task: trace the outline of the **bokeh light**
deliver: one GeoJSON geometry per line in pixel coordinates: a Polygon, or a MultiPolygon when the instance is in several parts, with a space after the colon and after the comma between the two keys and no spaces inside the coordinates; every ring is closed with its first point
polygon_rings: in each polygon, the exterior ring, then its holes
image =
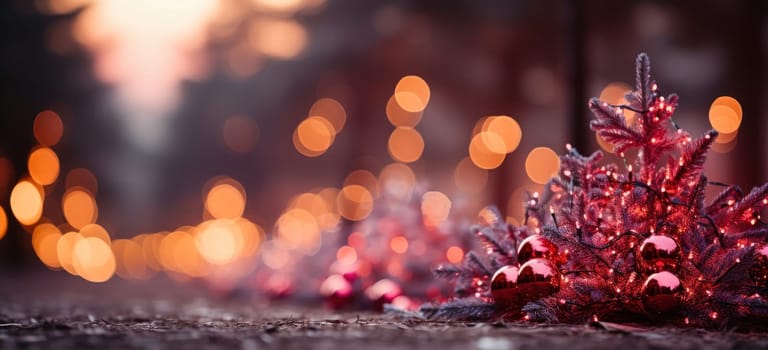
{"type": "Polygon", "coordinates": [[[449,262],[455,264],[460,263],[464,257],[464,252],[462,248],[455,246],[450,246],[446,252],[446,257],[449,262]]]}
{"type": "Polygon", "coordinates": [[[401,163],[391,163],[386,166],[380,171],[379,180],[383,193],[402,200],[408,200],[412,194],[416,184],[416,177],[413,171],[408,165],[401,163]]]}
{"type": "Polygon", "coordinates": [[[95,200],[90,192],[84,188],[75,186],[68,189],[64,194],[62,200],[62,210],[65,218],[72,227],[79,229],[85,226],[85,225],[95,223],[98,217],[98,208],[95,200]]]}
{"type": "Polygon", "coordinates": [[[395,88],[394,97],[399,106],[406,111],[411,112],[419,112],[424,110],[429,102],[431,93],[428,85],[421,77],[414,75],[409,75],[400,79],[395,88]]]}
{"type": "Polygon", "coordinates": [[[394,236],[390,241],[390,247],[392,251],[398,254],[403,254],[407,252],[409,245],[409,243],[406,237],[402,236],[394,236]]]}
{"type": "Polygon", "coordinates": [[[388,142],[388,150],[391,157],[395,160],[405,163],[409,163],[417,161],[422,155],[424,148],[424,141],[419,132],[413,128],[407,127],[397,127],[390,135],[388,142]]]}
{"type": "Polygon", "coordinates": [[[313,116],[305,119],[297,126],[294,136],[294,144],[297,150],[302,154],[309,157],[316,157],[326,152],[333,142],[335,137],[335,131],[332,124],[325,118],[318,116],[313,116]]]}
{"type": "Polygon", "coordinates": [[[76,243],[85,238],[78,232],[67,232],[58,239],[56,248],[56,252],[59,264],[64,270],[73,275],[79,275],[73,264],[73,254],[76,243]]]}
{"type": "Polygon", "coordinates": [[[340,215],[347,219],[354,221],[359,221],[365,219],[372,212],[374,205],[373,197],[368,189],[360,185],[352,184],[354,185],[348,185],[342,188],[337,197],[337,205],[340,215]]]}
{"type": "Polygon", "coordinates": [[[36,184],[31,181],[26,180],[22,180],[15,185],[10,196],[10,202],[11,210],[15,218],[23,225],[33,225],[40,219],[43,209],[43,190],[36,184]]]}
{"type": "Polygon", "coordinates": [[[68,172],[65,178],[65,187],[67,188],[80,187],[86,190],[90,193],[94,195],[98,193],[98,181],[95,175],[89,170],[85,168],[75,168],[68,172]]]}
{"type": "Polygon", "coordinates": [[[4,208],[0,205],[0,241],[6,234],[8,226],[8,222],[7,215],[4,208]]]}
{"type": "Polygon", "coordinates": [[[115,258],[109,244],[98,238],[94,237],[78,239],[74,244],[72,256],[72,265],[76,272],[84,279],[88,281],[97,283],[104,282],[110,279],[115,272],[116,266],[115,258]]]}
{"type": "Polygon", "coordinates": [[[205,260],[214,265],[223,265],[231,262],[238,258],[244,247],[244,239],[243,234],[240,228],[234,221],[224,219],[205,222],[200,225],[195,235],[195,241],[197,249],[205,260]]]}
{"type": "Polygon", "coordinates": [[[496,153],[510,153],[517,149],[522,139],[522,130],[518,122],[510,116],[489,116],[483,120],[481,132],[483,142],[487,148],[496,153]]]}
{"type": "Polygon", "coordinates": [[[246,201],[246,196],[245,191],[241,184],[235,180],[230,178],[222,178],[214,183],[214,185],[207,194],[205,200],[205,209],[213,218],[236,218],[242,216],[245,209],[246,201]]]}
{"type": "Polygon", "coordinates": [[[434,227],[443,223],[449,217],[451,206],[451,200],[443,193],[436,191],[425,192],[422,197],[421,210],[425,226],[430,227],[434,227]]]}
{"type": "MultiPolygon", "coordinates": [[[[393,95],[388,101],[386,105],[386,114],[390,123],[396,127],[415,127],[421,120],[424,111],[419,111],[415,112],[406,110],[401,107],[393,95]]],[[[416,96],[409,93],[405,93],[414,96],[416,96]]]]}
{"type": "Polygon", "coordinates": [[[277,220],[276,227],[279,243],[284,245],[290,249],[294,249],[309,255],[316,253],[320,246],[321,242],[321,234],[320,229],[314,216],[309,212],[303,209],[297,208],[286,210],[277,220]]]}
{"type": "Polygon", "coordinates": [[[252,47],[266,55],[274,58],[283,59],[292,59],[297,57],[304,49],[307,43],[307,35],[306,31],[300,24],[293,20],[285,19],[265,19],[267,18],[252,23],[249,33],[249,41],[252,47]]]}
{"type": "Polygon", "coordinates": [[[88,238],[92,237],[97,238],[103,240],[106,244],[111,244],[111,239],[109,234],[105,228],[98,224],[90,223],[92,224],[87,224],[82,227],[79,232],[83,237],[88,238]]]}
{"type": "Polygon", "coordinates": [[[340,133],[346,124],[347,114],[342,104],[338,101],[332,98],[320,98],[311,107],[309,111],[308,117],[318,116],[327,120],[332,126],[336,134],[340,133]]]}
{"type": "Polygon", "coordinates": [[[30,175],[35,182],[41,185],[49,185],[55,182],[58,177],[60,169],[59,159],[55,152],[51,149],[46,147],[38,147],[31,152],[28,158],[28,168],[30,175]]]}
{"type": "Polygon", "coordinates": [[[61,231],[57,227],[50,223],[41,223],[36,226],[32,234],[32,246],[34,251],[43,264],[51,268],[57,268],[61,267],[58,257],[57,247],[59,239],[62,237],[61,231]]]}
{"type": "Polygon", "coordinates": [[[714,100],[709,111],[709,120],[712,128],[723,134],[731,134],[737,132],[742,120],[742,109],[738,101],[731,97],[727,96],[721,96],[714,100]]]}
{"type": "Polygon", "coordinates": [[[145,261],[143,251],[141,245],[132,239],[119,239],[112,242],[112,249],[115,256],[116,264],[116,274],[122,278],[129,279],[143,280],[151,277],[151,271],[148,267],[145,261]]]}
{"type": "Polygon", "coordinates": [[[489,170],[499,167],[503,162],[506,156],[506,153],[502,151],[506,147],[502,138],[495,133],[484,132],[480,132],[473,137],[469,146],[469,156],[473,163],[479,168],[489,170]],[[496,151],[495,151],[487,146],[488,143],[491,143],[496,151]]]}
{"type": "Polygon", "coordinates": [[[539,184],[544,184],[559,170],[560,162],[558,155],[551,149],[546,147],[535,147],[528,155],[526,159],[525,166],[526,172],[532,181],[539,184]]]}
{"type": "Polygon", "coordinates": [[[50,110],[46,110],[41,112],[35,117],[33,125],[33,133],[37,141],[42,145],[50,147],[56,145],[60,140],[63,134],[63,123],[60,117],[56,112],[50,110]]]}

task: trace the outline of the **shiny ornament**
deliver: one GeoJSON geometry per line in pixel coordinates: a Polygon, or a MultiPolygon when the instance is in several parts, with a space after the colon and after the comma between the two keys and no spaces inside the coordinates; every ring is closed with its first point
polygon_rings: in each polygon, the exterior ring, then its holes
{"type": "Polygon", "coordinates": [[[672,273],[667,271],[663,271],[650,275],[646,280],[642,289],[643,303],[647,309],[658,314],[663,314],[672,312],[678,309],[682,303],[684,288],[679,278],[672,273]]]}
{"type": "Polygon", "coordinates": [[[500,268],[494,274],[491,281],[491,293],[494,299],[495,303],[499,306],[507,308],[518,308],[522,307],[521,303],[520,290],[517,284],[519,267],[507,265],[500,268]]]}
{"type": "Polygon", "coordinates": [[[558,260],[558,247],[548,239],[540,235],[533,235],[524,239],[520,244],[517,254],[519,263],[523,264],[532,259],[539,258],[548,259],[554,261],[558,260]]]}
{"type": "Polygon", "coordinates": [[[652,273],[664,271],[676,271],[680,261],[681,251],[679,246],[675,240],[667,236],[659,235],[652,235],[644,240],[639,249],[640,265],[643,270],[648,273],[652,273]]]}
{"type": "Polygon", "coordinates": [[[560,287],[560,272],[557,266],[550,260],[540,258],[536,258],[528,261],[520,267],[517,281],[521,298],[526,302],[532,301],[552,294],[558,291],[560,287]]]}
{"type": "Polygon", "coordinates": [[[750,278],[760,286],[768,286],[768,245],[756,248],[755,253],[754,262],[749,269],[749,274],[750,278]]]}

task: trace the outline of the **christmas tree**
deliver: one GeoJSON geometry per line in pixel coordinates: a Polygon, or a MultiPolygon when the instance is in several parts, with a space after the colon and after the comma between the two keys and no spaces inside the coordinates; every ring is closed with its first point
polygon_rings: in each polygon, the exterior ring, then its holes
{"type": "Polygon", "coordinates": [[[484,247],[486,257],[470,252],[460,264],[439,266],[435,274],[454,281],[456,298],[448,303],[423,305],[420,312],[428,318],[488,320],[498,318],[558,322],[580,322],[601,320],[638,322],[649,321],[706,327],[729,326],[758,326],[768,319],[768,225],[759,216],[760,210],[768,205],[768,183],[753,189],[746,195],[737,187],[711,182],[702,174],[707,152],[717,136],[714,129],[695,139],[671,121],[679,100],[675,94],[664,97],[650,75],[650,62],[647,55],[641,53],[636,59],[636,86],[626,97],[627,105],[612,105],[594,98],[588,102],[594,117],[590,127],[614,147],[615,153],[624,159],[624,164],[599,165],[602,155],[599,151],[585,157],[569,145],[558,172],[545,186],[541,194],[533,193],[525,204],[525,222],[519,228],[508,225],[493,207],[481,211],[480,222],[472,230],[484,247]],[[704,199],[707,186],[725,186],[709,203],[704,199]],[[633,111],[637,117],[630,123],[624,115],[633,111]]]}

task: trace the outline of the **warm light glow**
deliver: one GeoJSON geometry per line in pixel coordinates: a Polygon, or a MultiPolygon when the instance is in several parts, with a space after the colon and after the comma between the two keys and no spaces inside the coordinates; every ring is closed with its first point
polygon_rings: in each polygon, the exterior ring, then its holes
{"type": "Polygon", "coordinates": [[[52,149],[45,147],[39,147],[31,152],[28,159],[28,168],[30,175],[35,182],[41,185],[49,185],[55,182],[58,177],[60,168],[58,156],[56,154],[52,149]]]}
{"type": "Polygon", "coordinates": [[[88,281],[97,283],[109,280],[115,272],[116,266],[115,258],[109,244],[98,238],[94,237],[90,237],[77,240],[73,248],[72,259],[72,264],[76,272],[83,278],[88,281]]]}
{"type": "Polygon", "coordinates": [[[108,244],[111,244],[111,239],[109,234],[104,227],[97,224],[87,224],[81,228],[79,232],[82,236],[87,238],[90,237],[94,237],[102,240],[108,244]]]}
{"type": "Polygon", "coordinates": [[[454,171],[454,182],[457,188],[462,191],[468,193],[479,193],[484,189],[488,179],[488,170],[477,168],[469,157],[464,157],[457,165],[454,171]]]}
{"type": "Polygon", "coordinates": [[[605,140],[597,133],[595,133],[595,137],[596,141],[600,148],[609,153],[613,153],[613,145],[605,140]]]}
{"type": "Polygon", "coordinates": [[[302,193],[294,198],[289,205],[289,208],[299,208],[305,210],[314,216],[321,230],[331,230],[337,225],[340,219],[336,209],[336,202],[338,194],[338,190],[331,188],[326,188],[317,194],[311,193],[302,193]]]}
{"type": "Polygon", "coordinates": [[[77,275],[78,273],[73,264],[73,254],[76,243],[84,238],[79,232],[69,232],[59,237],[56,249],[59,264],[64,270],[73,275],[77,275]]]}
{"type": "Polygon", "coordinates": [[[719,133],[715,140],[715,143],[722,144],[727,144],[733,141],[737,138],[738,134],[738,130],[732,133],[719,133]]]}
{"type": "Polygon", "coordinates": [[[338,134],[345,126],[347,115],[345,110],[341,103],[334,99],[330,98],[320,98],[311,107],[309,111],[308,117],[318,116],[327,120],[332,126],[334,130],[334,133],[338,134]]]}
{"type": "MultiPolygon", "coordinates": [[[[611,82],[602,91],[599,96],[600,100],[612,105],[627,105],[628,103],[625,97],[627,93],[631,92],[632,90],[631,86],[623,82],[611,82]]],[[[626,120],[629,125],[633,124],[636,117],[636,113],[627,109],[622,110],[626,120]]]]}
{"type": "Polygon", "coordinates": [[[53,268],[57,268],[61,267],[58,257],[57,248],[58,242],[62,235],[59,229],[51,223],[41,223],[36,226],[32,234],[32,247],[39,259],[47,266],[53,268]]]}
{"type": "Polygon", "coordinates": [[[7,216],[5,210],[1,205],[0,207],[0,240],[4,237],[7,231],[8,225],[7,216]]]}
{"type": "Polygon", "coordinates": [[[354,221],[364,220],[372,212],[374,204],[372,195],[366,188],[360,185],[347,185],[339,193],[337,199],[337,206],[340,214],[345,218],[354,221]]]}
{"type": "Polygon", "coordinates": [[[132,240],[124,239],[120,239],[112,242],[112,249],[114,253],[116,261],[116,272],[121,278],[142,280],[150,277],[151,273],[145,261],[141,245],[132,240]]]}
{"type": "Polygon", "coordinates": [[[402,78],[395,87],[394,97],[399,106],[406,111],[411,112],[419,112],[425,109],[429,101],[431,92],[428,85],[420,76],[410,75],[402,78]]]}
{"type": "Polygon", "coordinates": [[[248,258],[254,256],[258,251],[264,239],[265,235],[264,231],[262,227],[244,218],[236,218],[235,223],[239,229],[241,234],[243,243],[239,253],[239,257],[244,258],[248,258]]]}
{"type": "Polygon", "coordinates": [[[89,170],[85,168],[77,168],[69,171],[65,178],[65,187],[68,188],[77,187],[81,187],[85,189],[90,193],[94,195],[98,192],[98,181],[94,174],[89,170]]]}
{"type": "Polygon", "coordinates": [[[464,252],[461,248],[456,246],[452,246],[447,250],[446,255],[447,260],[452,263],[456,264],[461,262],[464,256],[464,252]]]}
{"type": "Polygon", "coordinates": [[[230,220],[223,219],[221,220],[209,221],[201,224],[195,236],[196,247],[204,259],[210,263],[216,265],[223,265],[231,262],[238,258],[244,246],[244,238],[239,226],[235,222],[230,220]]]}
{"type": "Polygon", "coordinates": [[[285,19],[271,19],[263,18],[252,23],[249,33],[249,41],[252,46],[265,55],[280,59],[291,59],[297,57],[304,49],[307,43],[307,35],[306,31],[300,24],[293,20],[285,19]]]}
{"type": "Polygon", "coordinates": [[[721,133],[727,134],[734,133],[737,131],[741,123],[742,117],[742,110],[740,104],[733,97],[723,96],[716,99],[712,104],[709,111],[709,119],[710,123],[714,129],[721,133]]]}
{"type": "Polygon", "coordinates": [[[32,225],[40,219],[43,209],[43,189],[31,181],[21,180],[13,189],[10,196],[10,204],[12,213],[21,224],[26,225],[32,225]]]}
{"type": "Polygon", "coordinates": [[[67,190],[63,196],[62,203],[62,210],[65,218],[72,227],[79,229],[88,224],[95,223],[98,216],[98,209],[94,198],[88,191],[80,187],[72,187],[67,190]]]}
{"type": "Polygon", "coordinates": [[[409,244],[407,239],[405,237],[401,236],[395,236],[397,237],[393,237],[390,241],[390,247],[392,251],[398,254],[404,254],[408,249],[409,244]]]}
{"type": "Polygon", "coordinates": [[[487,146],[487,142],[493,144],[495,150],[502,150],[506,147],[501,137],[494,133],[480,132],[473,137],[469,146],[469,156],[473,163],[479,168],[489,170],[499,167],[504,161],[506,154],[505,152],[495,152],[487,146]]]}
{"type": "Polygon", "coordinates": [[[63,134],[63,122],[56,112],[50,110],[46,110],[39,113],[35,118],[33,125],[33,132],[37,141],[42,145],[50,147],[56,145],[60,140],[63,134]]]}
{"type": "Polygon", "coordinates": [[[243,115],[234,115],[226,119],[222,127],[222,135],[225,145],[234,152],[239,153],[249,153],[255,148],[259,135],[259,129],[255,121],[243,115]]]}
{"type": "Polygon", "coordinates": [[[359,169],[353,171],[348,174],[343,183],[343,186],[352,185],[360,185],[364,187],[376,198],[380,195],[379,183],[377,177],[371,172],[367,170],[363,169],[359,169]]]}
{"type": "Polygon", "coordinates": [[[304,209],[294,208],[283,213],[277,221],[276,226],[279,243],[283,244],[289,248],[298,250],[308,255],[312,255],[320,248],[321,240],[320,229],[313,215],[304,209]]]}
{"type": "Polygon", "coordinates": [[[547,182],[558,171],[560,164],[559,156],[551,149],[546,147],[536,147],[527,156],[525,165],[526,171],[530,179],[536,183],[543,184],[547,182]]]}
{"type": "Polygon", "coordinates": [[[318,116],[314,116],[303,120],[297,127],[295,132],[294,143],[298,151],[304,155],[310,157],[314,157],[323,154],[330,147],[334,140],[335,134],[333,126],[329,121],[322,117],[318,116]],[[306,150],[306,152],[301,151],[306,150]]]}
{"type": "Polygon", "coordinates": [[[383,168],[380,172],[379,176],[379,180],[383,193],[384,193],[403,200],[408,200],[412,194],[417,181],[414,173],[408,165],[400,163],[391,163],[383,168]]]}
{"type": "Polygon", "coordinates": [[[391,134],[389,138],[388,145],[389,154],[394,160],[406,163],[414,162],[420,158],[424,149],[424,143],[423,139],[418,131],[412,128],[402,127],[397,127],[391,134]]]}
{"type": "MultiPolygon", "coordinates": [[[[390,123],[396,127],[415,127],[420,121],[424,111],[413,112],[403,109],[398,103],[394,95],[388,100],[386,107],[386,115],[390,123]]],[[[408,95],[416,96],[409,93],[404,93],[408,95]]]]}
{"type": "Polygon", "coordinates": [[[338,248],[336,256],[338,261],[344,264],[353,264],[357,261],[358,257],[356,250],[350,246],[345,246],[338,248]]]}
{"type": "Polygon", "coordinates": [[[514,119],[508,116],[491,116],[484,119],[482,126],[482,140],[486,147],[496,153],[510,153],[517,149],[521,141],[522,135],[522,131],[518,122],[514,119]]]}
{"type": "Polygon", "coordinates": [[[443,223],[448,218],[451,206],[451,201],[445,194],[435,191],[427,192],[422,196],[421,208],[424,224],[429,227],[437,226],[443,223]]]}
{"type": "Polygon", "coordinates": [[[235,180],[228,177],[218,181],[208,193],[205,200],[205,209],[213,218],[235,218],[243,215],[246,203],[246,195],[242,186],[235,180]]]}

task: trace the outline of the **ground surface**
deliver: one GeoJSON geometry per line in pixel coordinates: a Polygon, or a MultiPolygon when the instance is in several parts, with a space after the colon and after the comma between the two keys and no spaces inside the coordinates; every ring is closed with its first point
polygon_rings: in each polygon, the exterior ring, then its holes
{"type": "Polygon", "coordinates": [[[535,325],[520,323],[491,323],[431,322],[423,320],[398,318],[369,312],[334,313],[320,308],[311,309],[282,305],[268,305],[242,299],[216,298],[199,286],[169,283],[91,285],[77,282],[64,282],[57,276],[49,280],[0,278],[0,348],[54,349],[160,349],[164,348],[187,349],[346,349],[482,349],[486,350],[567,348],[572,349],[752,349],[768,349],[768,334],[750,334],[667,328],[617,329],[608,325],[608,329],[594,325],[535,325]]]}

